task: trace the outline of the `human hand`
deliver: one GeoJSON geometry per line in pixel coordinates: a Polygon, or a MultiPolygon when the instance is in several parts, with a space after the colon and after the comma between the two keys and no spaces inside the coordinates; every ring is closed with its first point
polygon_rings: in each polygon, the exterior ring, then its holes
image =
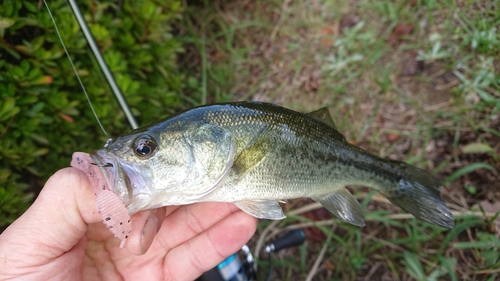
{"type": "Polygon", "coordinates": [[[120,241],[112,236],[101,220],[96,207],[96,197],[85,174],[73,168],[65,168],[54,174],[47,182],[39,196],[29,209],[0,235],[0,280],[15,278],[31,280],[193,280],[205,271],[214,267],[228,256],[236,252],[250,239],[256,228],[256,219],[244,213],[231,203],[201,203],[177,207],[162,208],[140,212],[132,217],[133,229],[124,249],[119,248],[120,241]]]}

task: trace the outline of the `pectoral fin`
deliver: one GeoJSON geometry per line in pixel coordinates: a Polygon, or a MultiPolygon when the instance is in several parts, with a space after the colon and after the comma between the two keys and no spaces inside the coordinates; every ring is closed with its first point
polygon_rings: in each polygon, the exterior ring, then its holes
{"type": "Polygon", "coordinates": [[[254,137],[236,157],[233,164],[232,170],[241,177],[248,171],[255,167],[265,159],[270,150],[269,145],[269,138],[267,138],[265,134],[269,127],[265,127],[254,137]]]}
{"type": "Polygon", "coordinates": [[[320,203],[328,210],[334,214],[341,219],[352,224],[359,226],[364,226],[364,214],[362,209],[359,203],[347,189],[343,188],[336,191],[328,194],[324,196],[313,197],[311,198],[320,203]]]}
{"type": "Polygon", "coordinates": [[[235,205],[243,211],[253,216],[261,219],[265,219],[278,220],[285,218],[281,208],[276,200],[247,200],[235,202],[235,205]]]}

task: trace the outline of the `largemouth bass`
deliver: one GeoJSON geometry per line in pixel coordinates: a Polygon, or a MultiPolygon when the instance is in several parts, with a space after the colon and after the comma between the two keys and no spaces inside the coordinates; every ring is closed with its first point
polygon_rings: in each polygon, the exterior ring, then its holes
{"type": "Polygon", "coordinates": [[[345,187],[346,185],[365,186],[375,189],[395,204],[418,218],[446,228],[451,228],[454,222],[450,211],[441,198],[439,193],[440,181],[430,173],[403,162],[382,159],[347,142],[344,136],[339,132],[326,108],[305,114],[267,103],[238,102],[198,107],[152,125],[132,131],[110,143],[106,147],[91,154],[93,160],[103,173],[111,190],[123,203],[131,215],[142,210],[171,205],[183,205],[198,202],[233,202],[243,211],[258,218],[281,219],[285,217],[278,203],[279,200],[303,197],[312,198],[341,219],[355,225],[364,226],[364,214],[358,202],[345,187]]]}

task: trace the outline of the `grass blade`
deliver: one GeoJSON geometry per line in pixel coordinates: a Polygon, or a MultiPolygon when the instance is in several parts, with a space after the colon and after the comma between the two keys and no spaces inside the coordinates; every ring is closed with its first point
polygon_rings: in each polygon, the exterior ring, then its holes
{"type": "Polygon", "coordinates": [[[404,252],[405,267],[408,274],[417,280],[422,281],[426,280],[426,276],[425,275],[421,264],[419,260],[418,261],[418,256],[413,253],[409,252],[404,252]]]}
{"type": "Polygon", "coordinates": [[[451,231],[450,230],[444,239],[443,238],[443,242],[441,245],[441,251],[442,251],[447,248],[452,239],[456,237],[461,233],[467,229],[468,229],[479,226],[480,225],[484,223],[475,217],[471,217],[470,216],[471,220],[467,220],[456,225],[455,226],[451,231]]]}
{"type": "Polygon", "coordinates": [[[451,182],[467,174],[479,169],[487,169],[493,171],[495,170],[495,168],[488,164],[481,162],[477,163],[474,163],[470,165],[464,167],[456,171],[445,179],[444,181],[443,179],[443,184],[446,184],[451,182]]]}
{"type": "Polygon", "coordinates": [[[464,242],[460,242],[454,243],[453,247],[456,249],[468,249],[473,248],[477,249],[480,248],[484,249],[489,248],[499,248],[500,246],[500,240],[495,240],[497,241],[482,241],[464,242]]]}

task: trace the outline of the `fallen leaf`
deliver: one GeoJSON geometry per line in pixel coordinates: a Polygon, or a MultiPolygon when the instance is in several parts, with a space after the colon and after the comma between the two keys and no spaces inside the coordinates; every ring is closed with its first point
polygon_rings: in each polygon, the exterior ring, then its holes
{"type": "Polygon", "coordinates": [[[333,264],[328,260],[324,262],[324,266],[329,269],[329,270],[334,271],[336,267],[335,266],[334,264],[333,264]]]}
{"type": "Polygon", "coordinates": [[[413,24],[409,23],[399,23],[399,24],[395,26],[395,27],[391,33],[388,37],[388,42],[392,45],[398,45],[402,43],[405,39],[405,37],[412,33],[414,28],[413,24]]]}
{"type": "Polygon", "coordinates": [[[343,16],[340,22],[339,31],[343,31],[346,28],[350,28],[355,26],[359,21],[359,20],[356,16],[352,15],[343,15],[343,16]]]}
{"type": "Polygon", "coordinates": [[[319,82],[317,78],[311,75],[308,79],[305,80],[302,86],[305,91],[308,92],[314,92],[318,90],[319,86],[319,82]]]}
{"type": "Polygon", "coordinates": [[[397,134],[391,133],[387,133],[386,136],[387,141],[392,142],[390,143],[394,142],[400,138],[401,137],[397,134]]]}
{"type": "Polygon", "coordinates": [[[334,39],[338,34],[338,29],[332,26],[323,26],[321,30],[321,44],[326,47],[333,46],[335,39],[334,39]]]}
{"type": "MultiPolygon", "coordinates": [[[[319,208],[312,211],[304,213],[303,216],[313,221],[319,221],[328,220],[332,218],[332,216],[330,212],[324,208],[319,208]]],[[[310,240],[314,240],[320,242],[324,242],[327,238],[325,234],[319,229],[315,227],[308,227],[303,229],[307,238],[310,240]]]]}
{"type": "Polygon", "coordinates": [[[497,201],[493,203],[487,200],[482,200],[477,204],[472,207],[472,209],[477,209],[477,210],[481,209],[479,207],[480,205],[484,212],[491,213],[496,213],[500,212],[500,201],[497,201]]]}
{"type": "Polygon", "coordinates": [[[424,66],[423,61],[418,61],[416,58],[418,54],[415,50],[413,50],[406,54],[404,60],[403,58],[402,70],[401,72],[402,76],[413,76],[418,74],[422,72],[424,68],[424,66]]]}

